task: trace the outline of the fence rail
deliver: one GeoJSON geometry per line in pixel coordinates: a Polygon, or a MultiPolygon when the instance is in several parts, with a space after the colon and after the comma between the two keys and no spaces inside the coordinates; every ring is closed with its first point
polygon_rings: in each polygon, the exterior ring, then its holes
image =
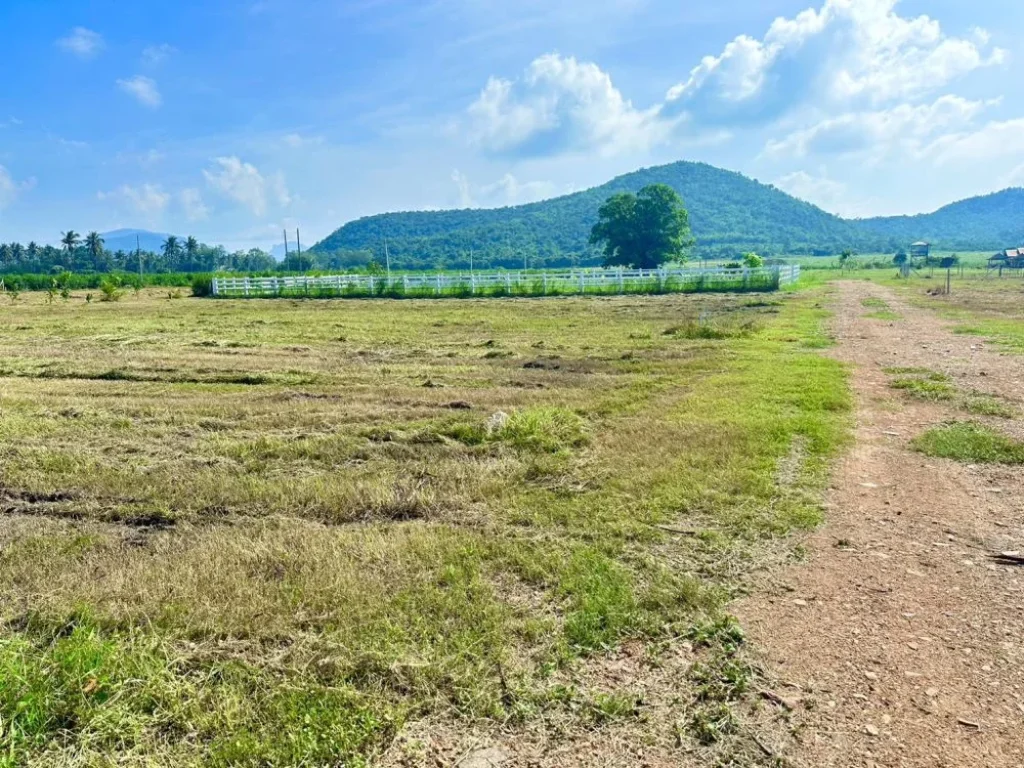
{"type": "Polygon", "coordinates": [[[219,297],[289,297],[308,296],[312,298],[386,296],[390,297],[497,296],[527,296],[550,295],[721,291],[750,290],[773,290],[799,279],[801,269],[797,264],[754,269],[742,268],[627,270],[623,269],[569,270],[546,272],[496,272],[453,274],[422,274],[394,276],[352,275],[281,277],[218,277],[213,279],[212,294],[219,297]]]}

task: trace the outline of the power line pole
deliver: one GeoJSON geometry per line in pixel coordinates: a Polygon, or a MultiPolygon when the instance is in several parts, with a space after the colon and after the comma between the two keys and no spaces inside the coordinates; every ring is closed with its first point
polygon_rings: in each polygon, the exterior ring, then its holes
{"type": "Polygon", "coordinates": [[[300,266],[304,275],[306,271],[305,266],[302,260],[302,256],[300,234],[299,227],[296,230],[296,238],[297,254],[300,266]]]}
{"type": "Polygon", "coordinates": [[[139,235],[137,235],[137,258],[139,271],[140,281],[140,288],[143,278],[143,264],[141,255],[141,251],[140,240],[139,235]]]}
{"type": "Polygon", "coordinates": [[[391,273],[390,272],[390,262],[388,244],[386,234],[384,237],[384,246],[386,262],[386,270],[387,278],[390,282],[391,273]]]}
{"type": "Polygon", "coordinates": [[[284,230],[284,235],[285,257],[286,262],[289,254],[288,245],[288,239],[287,230],[284,230]]]}

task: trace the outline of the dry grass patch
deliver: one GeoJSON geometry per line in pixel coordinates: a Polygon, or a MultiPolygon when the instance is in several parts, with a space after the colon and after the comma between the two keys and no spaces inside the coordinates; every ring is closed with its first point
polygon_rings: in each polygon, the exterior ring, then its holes
{"type": "Polygon", "coordinates": [[[169,302],[146,293],[111,304],[46,305],[31,298],[5,310],[23,331],[0,333],[0,495],[8,514],[0,520],[0,672],[18,683],[0,691],[0,765],[150,761],[159,764],[258,765],[368,764],[409,719],[490,720],[512,726],[556,712],[569,727],[599,728],[643,714],[644,703],[585,685],[568,698],[553,680],[575,680],[580,660],[632,642],[651,649],[687,636],[696,622],[719,619],[728,599],[787,531],[816,524],[827,461],[846,436],[849,404],[842,367],[808,349],[827,343],[816,299],[798,294],[767,304],[724,295],[428,302],[169,302]],[[741,329],[718,339],[663,330],[702,315],[712,327],[741,329]],[[662,527],[695,526],[708,534],[677,538],[662,527]]]}

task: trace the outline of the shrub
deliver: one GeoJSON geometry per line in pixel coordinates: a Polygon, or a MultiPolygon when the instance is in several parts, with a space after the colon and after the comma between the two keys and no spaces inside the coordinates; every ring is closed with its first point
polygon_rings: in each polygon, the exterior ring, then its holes
{"type": "Polygon", "coordinates": [[[99,289],[101,294],[100,301],[107,302],[114,302],[119,301],[123,293],[120,281],[117,277],[110,277],[103,280],[100,284],[99,289]]]}
{"type": "Polygon", "coordinates": [[[192,279],[191,285],[192,295],[196,297],[205,297],[213,295],[213,277],[204,273],[203,275],[195,275],[192,279]]]}

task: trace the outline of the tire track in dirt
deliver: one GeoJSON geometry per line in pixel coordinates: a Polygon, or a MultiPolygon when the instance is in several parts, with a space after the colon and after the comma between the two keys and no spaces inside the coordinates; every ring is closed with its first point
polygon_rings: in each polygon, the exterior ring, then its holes
{"type": "MultiPolygon", "coordinates": [[[[836,466],[827,501],[826,524],[807,539],[808,560],[775,576],[771,588],[736,605],[738,615],[764,653],[765,666],[787,702],[797,699],[787,743],[773,744],[774,752],[796,766],[1024,767],[1024,568],[997,563],[989,554],[1024,549],[1024,469],[966,465],[926,457],[907,449],[909,439],[943,420],[974,418],[955,411],[955,405],[916,402],[890,388],[885,366],[923,367],[949,374],[961,392],[978,391],[998,396],[1019,407],[1024,406],[1024,357],[1008,355],[974,337],[954,335],[933,313],[910,306],[891,290],[865,282],[835,284],[835,357],[849,364],[856,401],[856,442],[836,466]],[[902,318],[897,321],[869,319],[863,299],[880,297],[902,318]]],[[[1024,422],[995,420],[992,425],[1023,437],[1024,422]]]]}

